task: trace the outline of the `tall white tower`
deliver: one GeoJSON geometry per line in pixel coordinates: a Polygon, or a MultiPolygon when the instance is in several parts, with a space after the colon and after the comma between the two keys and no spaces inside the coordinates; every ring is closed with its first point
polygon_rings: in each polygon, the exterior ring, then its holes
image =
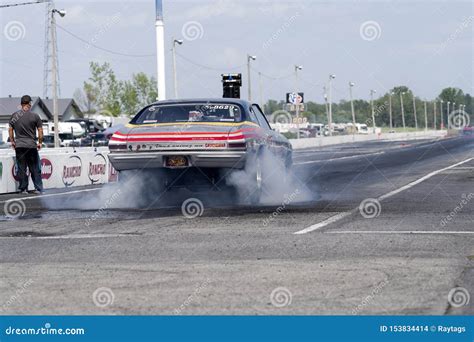
{"type": "Polygon", "coordinates": [[[165,58],[164,35],[164,26],[163,17],[162,0],[155,0],[156,6],[156,20],[155,24],[156,30],[156,37],[157,59],[157,76],[158,98],[159,101],[166,99],[165,68],[165,58]]]}

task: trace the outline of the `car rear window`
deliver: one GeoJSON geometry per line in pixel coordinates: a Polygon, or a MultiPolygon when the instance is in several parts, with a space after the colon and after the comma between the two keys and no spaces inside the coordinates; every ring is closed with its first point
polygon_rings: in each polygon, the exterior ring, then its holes
{"type": "Polygon", "coordinates": [[[184,104],[162,105],[152,105],[145,108],[139,113],[135,117],[131,122],[132,124],[163,123],[196,122],[239,122],[243,121],[243,110],[238,104],[216,103],[204,103],[202,104],[184,104]]]}

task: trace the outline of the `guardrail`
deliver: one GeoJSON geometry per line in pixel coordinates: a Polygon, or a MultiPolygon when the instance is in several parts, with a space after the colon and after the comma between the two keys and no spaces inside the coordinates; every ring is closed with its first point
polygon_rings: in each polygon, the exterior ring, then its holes
{"type": "MultiPolygon", "coordinates": [[[[98,184],[101,184],[117,180],[118,174],[109,162],[107,155],[108,151],[108,147],[91,148],[85,147],[75,149],[71,148],[44,149],[40,151],[41,165],[41,174],[43,181],[44,189],[60,188],[98,184]]],[[[8,193],[18,191],[18,180],[15,153],[13,149],[7,150],[0,150],[0,193],[8,193]]],[[[29,190],[34,189],[31,180],[29,190]]]]}

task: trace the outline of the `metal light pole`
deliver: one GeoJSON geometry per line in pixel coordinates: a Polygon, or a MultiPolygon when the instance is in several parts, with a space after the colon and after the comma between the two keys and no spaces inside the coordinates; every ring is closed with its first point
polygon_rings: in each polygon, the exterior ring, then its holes
{"type": "Polygon", "coordinates": [[[252,102],[251,89],[251,74],[250,61],[252,60],[256,60],[257,57],[253,55],[247,55],[247,61],[248,85],[248,101],[252,102]]]}
{"type": "Polygon", "coordinates": [[[415,128],[417,132],[418,129],[417,117],[416,106],[416,101],[415,96],[413,92],[410,93],[412,93],[413,105],[414,116],[415,124],[415,128]]]}
{"type": "Polygon", "coordinates": [[[328,128],[329,126],[329,110],[328,103],[327,88],[328,87],[324,86],[323,87],[324,94],[323,94],[325,102],[326,116],[327,116],[328,128]]]}
{"type": "MultiPolygon", "coordinates": [[[[304,68],[300,65],[296,65],[294,66],[295,74],[295,95],[297,99],[298,97],[298,70],[302,70],[304,68]]],[[[297,103],[295,103],[296,118],[297,134],[297,139],[301,138],[300,137],[299,124],[299,104],[297,103]]]]}
{"type": "Polygon", "coordinates": [[[443,110],[443,100],[440,100],[440,120],[441,118],[440,128],[441,130],[444,129],[444,125],[443,110]]]}
{"type": "Polygon", "coordinates": [[[332,136],[332,94],[332,86],[331,88],[332,80],[336,77],[334,74],[330,74],[329,77],[328,88],[329,94],[328,92],[329,112],[329,122],[328,120],[329,135],[332,136]]]}
{"type": "Polygon", "coordinates": [[[400,103],[401,107],[402,123],[404,131],[406,129],[405,118],[404,108],[403,101],[403,95],[406,93],[404,92],[400,92],[400,103]]]}
{"type": "Polygon", "coordinates": [[[262,111],[264,109],[263,96],[263,89],[262,76],[261,72],[258,72],[259,78],[259,100],[262,111]]]}
{"type": "Polygon", "coordinates": [[[371,89],[370,92],[370,99],[371,111],[373,127],[373,133],[375,134],[376,131],[375,116],[373,101],[373,94],[377,93],[376,92],[376,90],[371,89]]]}
{"type": "Polygon", "coordinates": [[[354,109],[353,98],[352,89],[355,84],[356,83],[350,82],[349,83],[350,100],[351,106],[352,119],[353,127],[353,134],[355,134],[356,130],[356,126],[355,113],[354,109]]]}
{"type": "Polygon", "coordinates": [[[174,95],[177,100],[178,96],[178,88],[177,77],[176,58],[176,44],[181,45],[183,44],[183,40],[178,40],[173,38],[172,47],[173,68],[174,90],[174,95]]]}
{"type": "Polygon", "coordinates": [[[433,109],[434,123],[433,121],[434,130],[438,129],[437,128],[437,124],[436,109],[437,109],[436,106],[436,99],[433,103],[433,109]]]}
{"type": "Polygon", "coordinates": [[[56,53],[57,51],[57,47],[56,26],[55,13],[58,13],[63,18],[66,14],[66,10],[61,10],[53,9],[51,12],[51,40],[53,45],[52,54],[52,75],[53,97],[53,109],[54,131],[54,147],[57,148],[60,146],[59,137],[59,126],[58,103],[57,78],[57,57],[56,53]]]}
{"type": "Polygon", "coordinates": [[[392,116],[392,97],[393,93],[391,90],[389,93],[389,122],[390,120],[389,125],[391,131],[393,129],[392,116]]]}
{"type": "Polygon", "coordinates": [[[427,114],[427,104],[425,100],[424,103],[424,108],[425,124],[425,131],[429,130],[428,129],[427,114]]]}
{"type": "Polygon", "coordinates": [[[448,129],[450,128],[449,125],[450,127],[449,122],[449,114],[450,106],[451,102],[449,101],[447,101],[446,119],[446,128],[448,129]]]}

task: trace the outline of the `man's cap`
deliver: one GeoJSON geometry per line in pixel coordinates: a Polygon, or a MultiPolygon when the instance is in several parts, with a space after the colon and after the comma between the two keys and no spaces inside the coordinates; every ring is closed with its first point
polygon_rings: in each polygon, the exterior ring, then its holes
{"type": "Polygon", "coordinates": [[[28,95],[25,95],[21,97],[21,103],[22,105],[26,104],[30,104],[28,103],[32,102],[32,98],[28,95]]]}

